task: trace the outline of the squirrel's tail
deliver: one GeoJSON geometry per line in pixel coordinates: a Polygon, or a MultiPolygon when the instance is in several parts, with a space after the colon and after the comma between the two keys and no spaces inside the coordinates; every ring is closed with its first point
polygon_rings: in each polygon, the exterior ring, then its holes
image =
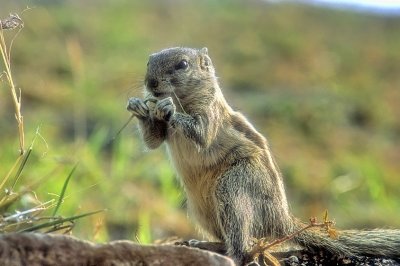
{"type": "MultiPolygon", "coordinates": [[[[305,248],[308,248],[327,251],[333,254],[348,256],[374,256],[372,257],[383,256],[389,258],[400,259],[400,230],[390,229],[355,230],[344,230],[337,231],[337,236],[333,237],[329,237],[328,234],[319,228],[311,228],[304,231],[294,237],[295,241],[305,248]]],[[[295,221],[295,227],[298,231],[308,225],[298,221],[295,221]]]]}

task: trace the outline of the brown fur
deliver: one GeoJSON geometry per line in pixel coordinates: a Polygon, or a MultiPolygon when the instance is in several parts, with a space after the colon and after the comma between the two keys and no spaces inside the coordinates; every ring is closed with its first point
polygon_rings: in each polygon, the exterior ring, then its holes
{"type": "MultiPolygon", "coordinates": [[[[229,254],[239,263],[245,261],[251,239],[265,237],[275,238],[287,235],[305,226],[290,215],[281,174],[264,137],[258,133],[242,114],[234,111],[227,103],[221,92],[213,67],[206,48],[199,50],[187,48],[170,48],[150,56],[145,81],[145,99],[156,103],[153,107],[138,98],[131,98],[128,103],[128,109],[138,117],[145,144],[152,150],[165,142],[171,159],[185,190],[190,214],[211,237],[225,243],[229,254]]],[[[400,254],[400,230],[343,231],[337,240],[329,238],[323,233],[316,230],[304,231],[294,240],[305,247],[321,248],[331,252],[345,255],[374,254],[385,255],[398,258],[400,254]]]]}

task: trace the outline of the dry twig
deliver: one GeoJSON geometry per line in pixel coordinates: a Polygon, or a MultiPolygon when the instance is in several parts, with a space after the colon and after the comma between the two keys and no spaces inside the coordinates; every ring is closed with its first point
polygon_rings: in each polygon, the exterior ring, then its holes
{"type": "Polygon", "coordinates": [[[292,239],[304,231],[313,228],[317,227],[325,229],[328,234],[330,238],[337,238],[337,232],[333,227],[335,222],[328,219],[328,213],[326,210],[323,218],[323,222],[318,222],[315,217],[310,219],[310,223],[304,227],[296,231],[291,234],[281,238],[275,240],[269,243],[266,238],[262,238],[256,241],[250,253],[253,260],[255,261],[259,260],[260,256],[263,255],[264,259],[269,262],[264,264],[280,265],[278,260],[268,251],[273,247],[283,243],[292,239]]]}

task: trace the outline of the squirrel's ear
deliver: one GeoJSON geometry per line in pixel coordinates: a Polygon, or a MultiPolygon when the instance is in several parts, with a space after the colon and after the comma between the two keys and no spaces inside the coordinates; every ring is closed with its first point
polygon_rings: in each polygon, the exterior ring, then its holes
{"type": "Polygon", "coordinates": [[[200,65],[201,69],[209,71],[213,71],[212,62],[209,56],[208,55],[208,49],[205,47],[200,50],[200,65]]]}
{"type": "Polygon", "coordinates": [[[206,55],[208,55],[208,48],[206,47],[204,47],[200,50],[201,54],[206,55]]]}

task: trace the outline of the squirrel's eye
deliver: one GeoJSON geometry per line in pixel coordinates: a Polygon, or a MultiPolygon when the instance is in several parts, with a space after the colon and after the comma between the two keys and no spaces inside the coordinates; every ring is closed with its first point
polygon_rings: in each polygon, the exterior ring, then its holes
{"type": "Polygon", "coordinates": [[[175,69],[177,70],[182,70],[180,69],[185,70],[187,69],[189,65],[187,61],[185,60],[181,60],[176,66],[175,64],[175,69]]]}

